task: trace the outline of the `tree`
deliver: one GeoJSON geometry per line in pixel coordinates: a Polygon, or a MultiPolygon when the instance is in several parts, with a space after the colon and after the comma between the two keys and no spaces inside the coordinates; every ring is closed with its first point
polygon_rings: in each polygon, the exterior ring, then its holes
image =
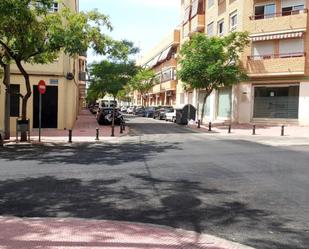
{"type": "Polygon", "coordinates": [[[181,57],[179,62],[180,68],[177,73],[179,79],[184,83],[184,88],[191,88],[200,90],[204,89],[206,92],[203,102],[201,117],[201,121],[203,122],[206,101],[208,96],[215,90],[225,86],[230,86],[245,80],[247,76],[240,62],[240,56],[244,49],[249,43],[248,33],[244,32],[234,32],[224,37],[208,37],[200,33],[194,35],[191,40],[184,43],[181,49],[180,54],[181,57]]]}
{"type": "Polygon", "coordinates": [[[149,69],[140,68],[137,74],[133,77],[129,83],[130,87],[131,85],[132,90],[138,91],[141,95],[144,101],[145,101],[145,96],[152,88],[156,82],[155,79],[155,73],[153,70],[149,69]]]}
{"type": "MultiPolygon", "coordinates": [[[[136,74],[137,70],[134,62],[125,60],[121,61],[114,61],[104,60],[99,63],[95,63],[92,65],[90,70],[92,79],[89,87],[96,86],[91,89],[96,89],[98,94],[103,92],[107,93],[113,96],[114,100],[115,100],[117,96],[124,88],[134,75],[136,74]]],[[[115,106],[113,106],[112,129],[112,136],[114,136],[114,132],[115,106]]]]}
{"type": "MultiPolygon", "coordinates": [[[[52,0],[0,0],[0,11],[1,15],[0,24],[0,44],[9,56],[17,66],[24,78],[24,82],[27,90],[25,95],[21,95],[22,101],[22,120],[27,120],[27,104],[32,92],[31,93],[30,77],[24,66],[26,63],[33,63],[44,64],[53,62],[59,56],[60,52],[73,56],[83,53],[90,47],[94,49],[94,51],[103,55],[108,55],[114,57],[118,56],[122,57],[127,54],[128,47],[126,42],[120,41],[115,41],[102,32],[105,28],[112,30],[108,17],[96,11],[74,13],[68,8],[63,5],[60,11],[52,13],[49,11],[54,1],[52,0]]],[[[26,134],[23,132],[21,140],[26,141],[26,134]]]]}

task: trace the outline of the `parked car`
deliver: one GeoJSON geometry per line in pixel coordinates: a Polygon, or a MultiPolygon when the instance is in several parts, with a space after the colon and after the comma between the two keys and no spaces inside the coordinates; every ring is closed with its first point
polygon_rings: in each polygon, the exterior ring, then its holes
{"type": "Polygon", "coordinates": [[[99,105],[97,104],[90,104],[88,107],[91,113],[93,114],[97,114],[97,113],[99,109],[99,105]]]}
{"type": "Polygon", "coordinates": [[[173,112],[174,110],[172,106],[162,106],[156,110],[153,117],[154,119],[158,119],[161,120],[165,118],[165,114],[169,112],[173,112]]]}
{"type": "Polygon", "coordinates": [[[144,115],[142,116],[149,118],[153,118],[156,108],[157,107],[147,107],[146,109],[145,107],[144,115]]]}
{"type": "Polygon", "coordinates": [[[171,112],[166,112],[165,114],[165,118],[163,118],[167,121],[170,121],[175,123],[176,121],[176,111],[175,109],[171,112]]]}
{"type": "Polygon", "coordinates": [[[123,106],[122,106],[120,110],[121,112],[126,113],[128,108],[129,107],[123,106]]]}
{"type": "Polygon", "coordinates": [[[134,108],[135,107],[131,106],[127,108],[127,114],[133,114],[133,110],[134,108]]]}
{"type": "Polygon", "coordinates": [[[145,108],[141,106],[138,107],[133,110],[133,114],[139,116],[144,116],[145,108]]]}
{"type": "MultiPolygon", "coordinates": [[[[108,107],[104,107],[100,109],[100,110],[97,114],[97,120],[100,125],[108,125],[112,124],[113,114],[113,108],[108,107]]],[[[119,109],[116,108],[115,111],[115,123],[116,125],[120,125],[124,120],[122,115],[119,109]]]]}

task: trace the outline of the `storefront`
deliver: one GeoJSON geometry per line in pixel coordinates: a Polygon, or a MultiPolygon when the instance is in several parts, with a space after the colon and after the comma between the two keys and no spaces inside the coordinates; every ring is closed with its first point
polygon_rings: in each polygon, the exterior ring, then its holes
{"type": "Polygon", "coordinates": [[[266,86],[254,86],[254,97],[253,118],[276,119],[298,119],[299,115],[299,85],[291,84],[293,85],[284,85],[276,86],[272,85],[266,86]]]}

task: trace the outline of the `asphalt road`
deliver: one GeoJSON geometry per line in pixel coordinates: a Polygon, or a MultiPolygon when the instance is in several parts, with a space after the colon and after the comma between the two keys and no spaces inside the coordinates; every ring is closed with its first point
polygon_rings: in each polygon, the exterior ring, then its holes
{"type": "Polygon", "coordinates": [[[108,142],[96,144],[87,144],[32,146],[7,147],[0,150],[0,216],[35,217],[72,217],[143,222],[164,225],[211,234],[261,249],[309,249],[309,146],[270,146],[243,140],[233,140],[218,136],[209,136],[163,121],[131,117],[127,124],[131,127],[131,136],[116,142],[108,142]]]}

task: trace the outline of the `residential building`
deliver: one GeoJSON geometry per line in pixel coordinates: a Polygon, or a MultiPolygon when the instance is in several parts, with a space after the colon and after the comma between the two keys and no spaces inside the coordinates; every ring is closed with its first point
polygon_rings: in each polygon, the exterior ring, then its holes
{"type": "Polygon", "coordinates": [[[176,29],[170,34],[165,38],[154,48],[147,54],[141,58],[138,62],[139,65],[144,67],[153,69],[156,73],[155,84],[149,92],[143,96],[137,92],[134,93],[134,105],[156,106],[163,105],[169,105],[176,106],[176,91],[177,85],[176,72],[176,68],[177,64],[176,59],[177,53],[179,49],[180,39],[180,31],[176,29]]]}
{"type": "MultiPolygon", "coordinates": [[[[39,124],[39,94],[37,85],[40,80],[45,80],[47,87],[46,93],[42,97],[42,128],[72,129],[76,120],[80,108],[85,105],[86,61],[86,53],[76,58],[72,58],[62,53],[56,61],[50,64],[42,65],[24,65],[30,76],[32,95],[28,102],[27,110],[31,128],[38,128],[39,124]]],[[[25,94],[26,92],[24,79],[16,66],[12,64],[11,69],[11,92],[25,94]]],[[[21,99],[15,94],[11,95],[10,125],[12,136],[16,129],[16,119],[20,118],[21,114],[21,99]]],[[[4,130],[4,112],[5,88],[3,84],[0,84],[0,130],[4,130]]],[[[73,11],[78,11],[78,0],[66,0],[62,2],[73,11]]],[[[61,4],[55,3],[51,11],[57,11],[61,8],[61,4]]]]}
{"type": "MultiPolygon", "coordinates": [[[[242,123],[256,122],[279,123],[290,123],[302,125],[309,125],[309,74],[308,59],[309,39],[307,9],[309,0],[186,0],[181,0],[182,16],[181,43],[187,40],[195,32],[203,32],[209,36],[222,36],[234,31],[248,31],[250,35],[250,45],[242,55],[242,62],[249,76],[249,80],[229,88],[224,88],[213,92],[207,100],[204,121],[230,121],[242,123]]],[[[179,82],[177,90],[177,105],[190,103],[196,106],[200,114],[204,95],[202,91],[198,92],[194,90],[185,91],[179,82]]]]}

